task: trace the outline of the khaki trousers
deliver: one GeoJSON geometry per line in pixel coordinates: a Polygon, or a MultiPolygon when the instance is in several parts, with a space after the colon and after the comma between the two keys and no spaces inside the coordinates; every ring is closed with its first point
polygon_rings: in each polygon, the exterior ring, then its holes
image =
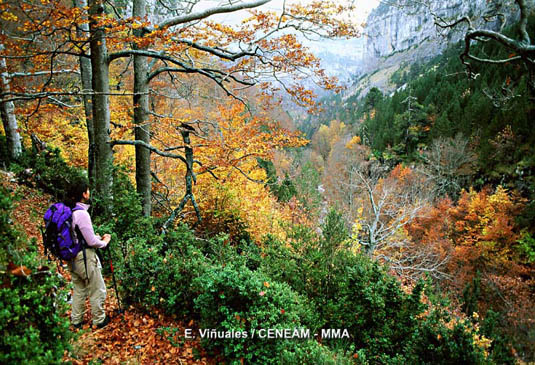
{"type": "Polygon", "coordinates": [[[106,287],[101,272],[102,267],[94,248],[86,248],[87,272],[86,276],[86,268],[84,264],[84,259],[83,250],[79,252],[74,260],[68,265],[72,278],[72,282],[74,287],[72,299],[72,307],[71,320],[73,324],[78,324],[82,322],[85,311],[85,306],[86,298],[89,297],[92,315],[92,321],[94,326],[103,322],[105,318],[104,304],[106,297],[106,287]]]}

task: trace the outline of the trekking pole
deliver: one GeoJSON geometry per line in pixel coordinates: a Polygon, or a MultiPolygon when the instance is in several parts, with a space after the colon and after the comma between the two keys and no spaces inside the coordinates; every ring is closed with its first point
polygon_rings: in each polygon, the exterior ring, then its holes
{"type": "Polygon", "coordinates": [[[110,269],[112,274],[112,280],[118,304],[118,312],[121,313],[122,313],[121,305],[120,300],[118,293],[115,275],[113,265],[111,252],[108,246],[108,252],[110,265],[110,269]]]}

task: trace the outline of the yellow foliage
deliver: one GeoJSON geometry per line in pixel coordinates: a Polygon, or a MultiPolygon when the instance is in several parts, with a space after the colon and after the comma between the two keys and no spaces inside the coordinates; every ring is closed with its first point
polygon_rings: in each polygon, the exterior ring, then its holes
{"type": "MultiPolygon", "coordinates": [[[[191,134],[191,146],[196,160],[202,164],[193,166],[198,179],[193,191],[203,217],[204,228],[214,232],[224,231],[234,234],[236,230],[245,230],[252,239],[259,242],[264,234],[269,233],[281,238],[285,236],[284,223],[293,219],[297,208],[287,204],[280,204],[263,182],[267,177],[264,169],[258,167],[257,158],[272,160],[275,155],[284,160],[284,154],[277,149],[293,146],[300,146],[306,143],[299,135],[282,128],[274,121],[259,117],[251,117],[240,103],[230,103],[226,105],[220,105],[210,111],[205,108],[188,106],[180,110],[181,120],[162,120],[155,132],[155,141],[163,141],[170,145],[181,146],[184,142],[174,126],[180,123],[188,123],[192,120],[207,119],[211,121],[207,135],[199,136],[191,134]]],[[[177,206],[183,197],[185,187],[184,178],[186,171],[184,163],[180,160],[154,156],[154,164],[152,168],[170,189],[173,206],[177,206]]],[[[192,205],[187,203],[185,210],[186,220],[196,221],[192,205]]]]}
{"type": "Polygon", "coordinates": [[[18,17],[14,14],[10,12],[6,11],[0,14],[0,18],[5,21],[10,22],[14,22],[18,21],[18,17]]]}
{"type": "Polygon", "coordinates": [[[360,136],[353,136],[351,140],[346,144],[346,148],[349,149],[353,149],[355,145],[359,144],[361,143],[361,139],[360,136]]]}
{"type": "Polygon", "coordinates": [[[83,167],[87,167],[87,157],[88,143],[87,128],[85,122],[73,117],[74,114],[83,115],[83,110],[74,111],[72,115],[58,113],[43,107],[41,113],[35,117],[30,119],[26,125],[28,127],[23,130],[23,135],[25,140],[25,144],[30,144],[29,135],[33,133],[50,146],[60,148],[63,158],[69,163],[75,166],[83,167]]]}

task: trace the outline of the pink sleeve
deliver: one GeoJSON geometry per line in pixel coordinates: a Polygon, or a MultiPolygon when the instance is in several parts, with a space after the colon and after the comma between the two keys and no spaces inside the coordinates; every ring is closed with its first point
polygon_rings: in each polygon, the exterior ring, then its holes
{"type": "Polygon", "coordinates": [[[87,211],[83,210],[78,210],[73,213],[73,224],[79,228],[88,246],[96,248],[103,248],[107,246],[107,243],[101,240],[99,236],[95,235],[90,216],[87,211]]]}

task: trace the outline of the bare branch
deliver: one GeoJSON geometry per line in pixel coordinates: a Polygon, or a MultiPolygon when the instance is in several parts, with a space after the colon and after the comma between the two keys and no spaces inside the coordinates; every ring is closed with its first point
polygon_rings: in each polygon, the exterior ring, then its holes
{"type": "Polygon", "coordinates": [[[52,74],[62,74],[67,73],[80,74],[80,71],[76,70],[53,70],[51,71],[42,71],[30,73],[16,72],[8,74],[8,77],[12,78],[17,77],[26,77],[45,76],[49,76],[52,74]]]}
{"type": "Polygon", "coordinates": [[[89,90],[80,90],[82,91],[62,92],[53,92],[49,91],[35,92],[33,93],[29,92],[25,93],[17,92],[6,92],[0,93],[0,99],[2,102],[17,101],[39,100],[56,96],[72,96],[99,95],[122,96],[129,96],[138,95],[141,93],[116,92],[102,93],[96,92],[89,90]]]}
{"type": "Polygon", "coordinates": [[[247,56],[258,56],[257,51],[243,51],[235,53],[225,50],[218,49],[211,47],[205,46],[188,40],[182,39],[172,39],[177,42],[185,44],[193,48],[206,52],[223,59],[234,61],[240,58],[247,56]]]}
{"type": "Polygon", "coordinates": [[[465,48],[460,56],[461,61],[468,71],[468,75],[472,78],[474,78],[471,64],[468,60],[480,63],[499,65],[520,61],[524,63],[528,70],[529,84],[532,91],[535,91],[535,45],[531,44],[531,40],[527,30],[528,15],[528,8],[525,0],[514,0],[520,11],[520,18],[518,22],[519,28],[519,32],[521,36],[519,40],[509,37],[502,32],[505,23],[503,14],[484,15],[483,18],[488,21],[490,18],[499,17],[503,20],[499,31],[487,29],[475,29],[470,19],[465,16],[451,22],[446,21],[435,13],[431,12],[435,20],[436,26],[445,29],[451,29],[462,23],[468,23],[468,28],[464,37],[465,48]],[[494,41],[514,53],[507,58],[497,58],[499,59],[477,57],[471,53],[472,42],[485,42],[490,40],[494,41]]]}
{"type": "Polygon", "coordinates": [[[80,106],[78,105],[71,105],[64,102],[51,96],[47,97],[52,101],[52,103],[59,105],[63,107],[70,108],[74,108],[80,106]]]}
{"type": "Polygon", "coordinates": [[[181,160],[182,162],[187,163],[185,158],[181,155],[171,153],[163,151],[160,150],[153,146],[149,145],[143,141],[137,140],[114,140],[116,141],[111,141],[110,143],[112,147],[116,145],[129,145],[140,146],[150,150],[150,151],[155,153],[163,157],[167,157],[181,160]]]}
{"type": "Polygon", "coordinates": [[[254,179],[252,178],[245,172],[237,166],[231,166],[238,171],[245,177],[250,181],[255,183],[264,184],[265,182],[266,181],[254,179]]]}
{"type": "MultiPolygon", "coordinates": [[[[237,3],[229,5],[218,6],[199,11],[169,19],[159,24],[157,28],[160,29],[204,19],[210,17],[211,15],[235,12],[241,10],[255,8],[265,4],[272,0],[257,0],[252,2],[237,3]]],[[[150,32],[156,29],[147,29],[146,31],[150,32]]]]}

